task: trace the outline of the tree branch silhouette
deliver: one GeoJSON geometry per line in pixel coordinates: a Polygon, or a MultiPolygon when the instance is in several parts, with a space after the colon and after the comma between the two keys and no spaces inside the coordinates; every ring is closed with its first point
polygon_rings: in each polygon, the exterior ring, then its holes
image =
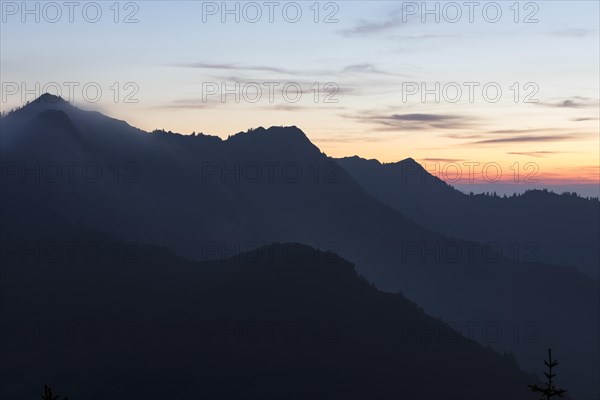
{"type": "Polygon", "coordinates": [[[54,395],[51,389],[46,385],[44,385],[44,394],[41,396],[43,400],[68,400],[68,396],[63,399],[58,395],[54,395]]]}
{"type": "Polygon", "coordinates": [[[541,387],[537,385],[528,385],[533,392],[542,393],[545,397],[546,400],[548,400],[556,396],[562,398],[567,391],[563,389],[557,389],[552,379],[557,375],[551,371],[559,364],[557,360],[552,360],[551,350],[549,347],[548,352],[548,360],[543,362],[549,370],[543,374],[547,377],[546,387],[541,387]]]}

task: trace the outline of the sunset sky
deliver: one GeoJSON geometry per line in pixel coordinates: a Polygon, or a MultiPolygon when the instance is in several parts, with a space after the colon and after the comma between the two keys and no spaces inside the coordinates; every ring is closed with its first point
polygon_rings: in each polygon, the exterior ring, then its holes
{"type": "Polygon", "coordinates": [[[593,1],[479,2],[471,10],[465,3],[372,1],[302,2],[172,2],[148,1],[119,3],[118,14],[113,2],[101,2],[99,20],[93,24],[96,9],[81,2],[70,17],[68,8],[43,10],[43,4],[27,3],[31,14],[23,14],[21,2],[3,2],[0,35],[2,110],[9,110],[37,97],[45,88],[84,108],[99,110],[145,130],[164,129],[183,133],[202,132],[223,137],[256,126],[298,125],[323,152],[335,157],[357,155],[390,163],[410,156],[459,186],[469,183],[484,184],[499,180],[513,191],[528,187],[589,185],[577,190],[584,195],[598,194],[600,144],[599,137],[599,2],[593,1]],[[477,162],[473,182],[468,182],[468,163],[477,162]],[[456,164],[462,168],[462,177],[456,179],[456,164]],[[482,167],[490,164],[486,182],[482,167]],[[501,168],[502,177],[496,178],[495,165],[501,168]],[[103,91],[93,103],[97,86],[103,91]],[[69,81],[78,84],[69,94],[69,81]],[[530,173],[536,181],[522,181],[530,173]],[[222,98],[224,86],[232,92],[222,98]],[[81,88],[88,84],[88,99],[81,88]],[[298,87],[302,96],[295,102],[298,87]],[[423,87],[430,91],[423,99],[423,87]],[[234,13],[223,13],[223,6],[234,13]],[[425,6],[432,13],[422,14],[425,6]]]}

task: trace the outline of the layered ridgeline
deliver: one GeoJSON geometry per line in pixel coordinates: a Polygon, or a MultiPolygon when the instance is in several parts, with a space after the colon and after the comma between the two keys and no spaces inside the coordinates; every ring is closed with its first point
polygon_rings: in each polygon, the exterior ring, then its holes
{"type": "Polygon", "coordinates": [[[354,179],[372,195],[427,228],[458,238],[498,244],[506,255],[527,262],[534,261],[571,266],[592,277],[598,278],[600,273],[600,253],[597,246],[600,241],[600,202],[596,199],[587,199],[568,193],[560,194],[539,190],[532,190],[520,195],[505,197],[486,195],[470,195],[464,194],[428,172],[411,158],[395,163],[381,163],[376,160],[368,160],[355,156],[336,160],[354,179]]]}
{"type": "Polygon", "coordinates": [[[537,378],[520,371],[515,359],[467,339],[402,296],[380,292],[355,272],[353,265],[335,255],[297,244],[273,244],[220,261],[193,262],[179,257],[165,248],[112,241],[108,236],[91,233],[65,236],[62,229],[60,235],[36,241],[40,247],[55,248],[57,239],[86,245],[41,261],[21,258],[16,252],[8,256],[3,272],[3,355],[0,397],[18,400],[38,398],[41,384],[46,382],[70,398],[101,399],[341,399],[526,399],[530,392],[526,385],[539,382],[537,378]]]}
{"type": "Polygon", "coordinates": [[[331,250],[356,264],[358,271],[382,290],[402,293],[434,316],[439,317],[470,338],[503,351],[513,351],[524,370],[538,372],[540,356],[551,346],[561,356],[562,382],[573,393],[589,397],[597,396],[598,350],[598,283],[571,268],[533,263],[518,263],[499,253],[497,248],[453,239],[426,229],[368,193],[337,163],[318,150],[298,128],[261,128],[231,136],[226,140],[204,135],[185,136],[162,131],[147,133],[95,112],[84,112],[59,99],[47,96],[1,119],[1,157],[3,166],[1,202],[3,238],[10,240],[17,227],[25,236],[57,221],[114,234],[127,241],[165,246],[174,250],[178,255],[197,260],[224,258],[274,242],[294,242],[331,250]]]}

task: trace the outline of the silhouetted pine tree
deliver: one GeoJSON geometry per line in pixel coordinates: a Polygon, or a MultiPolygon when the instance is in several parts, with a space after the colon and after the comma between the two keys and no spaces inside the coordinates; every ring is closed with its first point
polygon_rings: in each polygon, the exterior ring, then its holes
{"type": "Polygon", "coordinates": [[[548,400],[555,396],[563,398],[567,390],[561,389],[556,389],[552,379],[557,375],[552,373],[552,369],[558,365],[558,361],[552,359],[551,353],[551,349],[549,347],[548,352],[548,360],[543,362],[548,368],[548,372],[544,372],[547,379],[546,386],[544,387],[540,387],[536,385],[528,385],[534,393],[535,392],[541,393],[545,396],[544,398],[548,400]]]}
{"type": "MultiPolygon", "coordinates": [[[[44,385],[44,394],[41,396],[43,400],[61,400],[61,398],[60,397],[59,395],[53,395],[52,390],[46,385],[44,385]]],[[[64,398],[63,400],[68,400],[68,397],[64,398]]]]}

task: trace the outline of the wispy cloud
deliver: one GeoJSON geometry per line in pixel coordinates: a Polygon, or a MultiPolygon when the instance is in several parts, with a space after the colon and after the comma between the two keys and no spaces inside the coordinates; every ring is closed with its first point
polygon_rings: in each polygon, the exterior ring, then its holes
{"type": "Polygon", "coordinates": [[[420,114],[416,113],[414,114],[394,114],[388,118],[393,120],[410,121],[441,121],[454,120],[460,117],[456,116],[436,114],[420,114]]]}
{"type": "Polygon", "coordinates": [[[348,37],[355,36],[363,36],[386,31],[397,27],[402,24],[402,20],[400,16],[394,16],[385,20],[375,21],[360,20],[354,27],[343,30],[341,32],[343,35],[348,37]]]}
{"type": "Polygon", "coordinates": [[[186,63],[170,64],[173,66],[177,67],[201,69],[222,70],[249,71],[258,71],[276,73],[291,75],[295,75],[300,72],[282,68],[270,66],[254,65],[244,65],[224,63],[214,63],[194,62],[192,63],[186,63]]]}
{"type": "Polygon", "coordinates": [[[366,73],[370,74],[383,75],[404,77],[408,77],[408,75],[389,72],[380,69],[374,65],[369,63],[365,63],[361,64],[356,64],[350,65],[346,67],[342,70],[342,73],[359,73],[363,74],[366,73]]]}
{"type": "Polygon", "coordinates": [[[491,134],[516,134],[514,135],[523,134],[528,134],[540,132],[545,132],[556,131],[560,129],[554,128],[530,128],[528,129],[513,129],[495,130],[486,132],[486,133],[491,134]]]}
{"type": "Polygon", "coordinates": [[[557,36],[568,37],[579,38],[587,36],[594,34],[597,30],[590,29],[574,28],[569,28],[565,29],[556,30],[548,32],[550,35],[557,36]]]}
{"type": "MultiPolygon", "coordinates": [[[[325,79],[326,77],[333,78],[352,73],[406,77],[412,77],[409,75],[390,72],[381,69],[374,64],[366,62],[353,64],[341,67],[340,69],[318,70],[300,70],[284,68],[277,66],[251,65],[247,65],[236,63],[218,63],[193,62],[189,63],[184,63],[168,64],[173,67],[219,71],[221,76],[224,71],[235,71],[241,74],[246,73],[266,72],[272,74],[277,74],[302,77],[313,76],[317,76],[325,79]]],[[[233,77],[229,80],[236,80],[233,77]]],[[[258,81],[265,80],[260,78],[258,81]]]]}
{"type": "Polygon", "coordinates": [[[398,114],[384,115],[380,114],[374,115],[367,114],[351,115],[346,115],[343,117],[354,119],[360,122],[376,124],[381,126],[376,130],[387,131],[400,131],[421,130],[444,129],[462,129],[472,127],[472,120],[459,115],[433,114],[423,114],[415,113],[413,114],[398,114]]]}
{"type": "Polygon", "coordinates": [[[350,28],[339,31],[341,34],[348,37],[357,36],[366,36],[389,31],[404,25],[419,17],[417,14],[409,14],[403,15],[403,11],[401,7],[393,10],[384,18],[367,20],[363,19],[357,21],[356,25],[350,28]]]}
{"type": "Polygon", "coordinates": [[[570,120],[576,122],[592,121],[596,120],[600,120],[600,118],[594,117],[584,117],[580,118],[574,118],[570,120]]]}
{"type": "Polygon", "coordinates": [[[482,140],[470,143],[476,145],[479,144],[492,144],[513,143],[536,142],[548,142],[567,141],[581,139],[586,137],[580,134],[563,134],[561,135],[548,135],[530,136],[526,135],[522,136],[515,136],[498,138],[482,140]]]}
{"type": "Polygon", "coordinates": [[[197,110],[214,108],[217,104],[211,104],[205,103],[207,104],[170,104],[159,106],[156,108],[165,109],[199,109],[197,110]]]}
{"type": "Polygon", "coordinates": [[[463,161],[465,161],[465,159],[447,158],[422,158],[418,160],[420,161],[431,162],[453,163],[463,161]]]}
{"type": "Polygon", "coordinates": [[[447,38],[456,37],[456,35],[448,35],[424,34],[422,35],[395,35],[390,37],[390,39],[397,40],[409,40],[413,41],[422,40],[434,39],[447,38]]]}
{"type": "Polygon", "coordinates": [[[540,106],[552,107],[557,108],[581,108],[595,106],[599,104],[597,100],[593,100],[588,98],[579,96],[576,96],[569,99],[566,99],[554,102],[545,102],[531,103],[540,106]]]}
{"type": "MultiPolygon", "coordinates": [[[[530,128],[526,129],[509,129],[485,131],[474,133],[452,133],[441,135],[444,137],[461,140],[481,139],[462,143],[466,145],[486,145],[516,143],[533,143],[537,142],[541,143],[588,139],[591,137],[589,133],[577,132],[570,132],[561,128],[530,128]]],[[[527,152],[511,152],[506,154],[521,155],[525,155],[539,157],[562,153],[558,151],[531,151],[527,152]]]]}
{"type": "Polygon", "coordinates": [[[225,105],[225,103],[221,101],[217,97],[213,98],[208,98],[205,100],[193,98],[194,99],[177,99],[167,104],[159,105],[153,108],[166,109],[170,109],[175,110],[179,109],[184,110],[192,110],[196,109],[200,110],[205,109],[209,109],[225,105]]]}
{"type": "Polygon", "coordinates": [[[565,108],[577,108],[582,107],[585,105],[584,104],[576,102],[572,100],[565,100],[563,101],[558,103],[550,104],[544,104],[546,105],[554,107],[565,108]]]}
{"type": "MultiPolygon", "coordinates": [[[[321,110],[324,108],[318,105],[312,106],[304,106],[292,104],[277,104],[275,105],[271,105],[266,107],[266,108],[279,111],[284,111],[297,112],[302,111],[321,110]]],[[[342,110],[346,107],[335,106],[332,105],[327,107],[328,110],[342,110]]]]}
{"type": "Polygon", "coordinates": [[[520,155],[533,157],[540,158],[544,158],[549,155],[559,154],[563,154],[568,152],[556,151],[531,151],[529,152],[508,152],[505,154],[514,155],[520,155]]]}
{"type": "Polygon", "coordinates": [[[202,85],[208,82],[187,85],[187,89],[192,95],[187,98],[177,99],[168,104],[158,107],[168,109],[205,109],[220,106],[261,106],[272,109],[292,111],[309,110],[344,110],[347,108],[342,105],[344,96],[355,95],[362,89],[346,86],[341,87],[334,82],[320,84],[318,90],[315,86],[315,81],[295,79],[291,80],[283,79],[284,80],[273,79],[269,80],[251,79],[233,76],[214,76],[211,83],[214,90],[209,93],[202,85]]]}
{"type": "Polygon", "coordinates": [[[365,143],[382,142],[387,141],[391,138],[372,135],[338,135],[334,136],[324,137],[314,139],[314,143],[330,143],[334,144],[343,143],[365,143]]]}

